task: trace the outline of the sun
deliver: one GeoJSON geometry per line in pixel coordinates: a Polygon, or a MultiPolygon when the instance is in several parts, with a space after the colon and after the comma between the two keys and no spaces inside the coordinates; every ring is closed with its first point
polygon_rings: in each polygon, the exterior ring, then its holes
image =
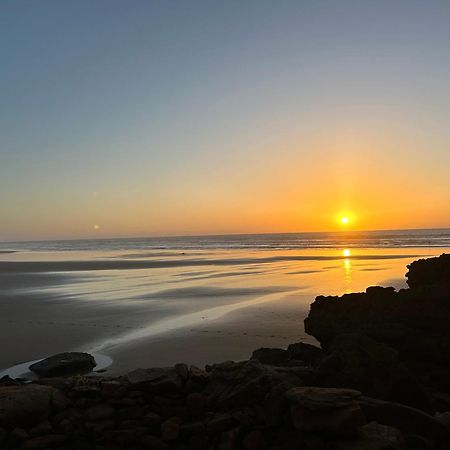
{"type": "Polygon", "coordinates": [[[343,225],[347,225],[350,221],[349,217],[345,216],[342,216],[340,220],[343,225]]]}

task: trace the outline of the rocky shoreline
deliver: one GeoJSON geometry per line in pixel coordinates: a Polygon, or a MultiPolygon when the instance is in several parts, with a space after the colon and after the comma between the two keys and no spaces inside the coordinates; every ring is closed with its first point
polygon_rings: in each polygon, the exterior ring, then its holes
{"type": "Polygon", "coordinates": [[[417,262],[410,265],[407,277],[410,288],[397,292],[389,288],[369,287],[366,292],[335,297],[318,297],[311,307],[310,315],[305,321],[306,331],[318,339],[322,348],[302,343],[291,344],[287,349],[257,349],[248,361],[234,362],[230,361],[201,368],[179,364],[169,368],[137,369],[122,377],[86,376],[80,375],[43,377],[32,383],[5,378],[0,381],[0,449],[111,450],[119,449],[190,450],[218,449],[223,450],[345,450],[450,449],[450,306],[450,254],[417,262]]]}

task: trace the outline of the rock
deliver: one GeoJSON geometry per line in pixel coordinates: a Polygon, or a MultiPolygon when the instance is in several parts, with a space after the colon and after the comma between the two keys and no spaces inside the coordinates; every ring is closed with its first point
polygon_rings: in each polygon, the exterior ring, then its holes
{"type": "Polygon", "coordinates": [[[261,348],[254,351],[252,355],[251,359],[255,359],[259,361],[263,364],[272,365],[281,365],[287,363],[288,359],[289,359],[287,351],[283,349],[277,348],[261,348]]]}
{"type": "Polygon", "coordinates": [[[290,344],[287,349],[289,360],[299,360],[303,361],[308,364],[313,366],[324,356],[324,352],[321,348],[308,344],[301,342],[298,343],[290,344]]]}
{"type": "Polygon", "coordinates": [[[25,441],[30,438],[30,436],[28,432],[24,429],[19,427],[16,427],[11,431],[10,436],[13,440],[17,442],[21,442],[25,441]]]}
{"type": "Polygon", "coordinates": [[[265,423],[269,426],[274,427],[279,425],[283,422],[284,418],[284,414],[287,409],[288,402],[285,396],[285,392],[290,387],[286,386],[280,385],[273,387],[267,394],[264,400],[264,407],[265,423]]]}
{"type": "Polygon", "coordinates": [[[318,387],[296,387],[288,390],[285,394],[286,398],[293,404],[300,405],[312,411],[319,411],[339,408],[353,405],[355,401],[361,396],[361,392],[351,389],[322,388],[318,387]]]}
{"type": "Polygon", "coordinates": [[[204,423],[200,421],[194,421],[196,422],[191,422],[183,423],[180,428],[180,433],[183,435],[196,435],[205,433],[206,429],[204,423]]]}
{"type": "Polygon", "coordinates": [[[92,371],[96,364],[94,357],[91,355],[86,353],[72,352],[64,353],[57,354],[33,364],[28,368],[32,371],[43,377],[49,377],[64,376],[87,373],[92,371]]]}
{"type": "Polygon", "coordinates": [[[154,436],[148,435],[144,435],[146,436],[141,437],[139,442],[142,446],[151,450],[169,450],[170,448],[167,444],[161,441],[161,440],[154,436]]]}
{"type": "MultiPolygon", "coordinates": [[[[114,380],[110,380],[108,381],[103,381],[100,386],[101,386],[101,390],[103,395],[110,397],[116,396],[115,395],[122,386],[120,382],[114,380]]],[[[125,389],[125,393],[127,392],[125,389]]]]}
{"type": "Polygon", "coordinates": [[[397,352],[391,348],[364,335],[352,334],[344,334],[338,336],[334,341],[329,354],[321,360],[315,373],[314,384],[321,386],[347,387],[356,389],[368,396],[402,403],[432,413],[433,409],[428,395],[404,365],[399,361],[397,352]]]}
{"type": "Polygon", "coordinates": [[[6,430],[4,428],[0,427],[0,448],[2,447],[7,438],[8,434],[6,430]]]}
{"type": "Polygon", "coordinates": [[[30,435],[34,437],[53,433],[53,428],[51,424],[48,420],[45,421],[40,423],[29,430],[30,435]]]}
{"type": "Polygon", "coordinates": [[[402,434],[394,428],[384,425],[372,422],[360,428],[358,437],[353,440],[338,441],[333,448],[336,450],[405,450],[405,445],[402,434]]]}
{"type": "Polygon", "coordinates": [[[43,386],[36,384],[21,385],[0,386],[0,424],[7,426],[23,426],[27,427],[35,425],[47,419],[50,414],[61,401],[61,392],[49,386],[43,386]]]}
{"type": "Polygon", "coordinates": [[[434,417],[420,410],[412,408],[408,406],[397,403],[384,401],[366,397],[361,397],[358,402],[368,421],[374,421],[398,429],[405,434],[417,434],[437,442],[444,442],[450,438],[448,431],[445,426],[434,417]]]}
{"type": "Polygon", "coordinates": [[[262,365],[259,361],[253,360],[238,363],[228,362],[221,364],[215,365],[210,373],[210,380],[204,392],[209,396],[209,404],[219,409],[236,408],[257,403],[263,401],[266,394],[271,388],[274,385],[282,382],[291,386],[302,384],[298,377],[293,374],[284,372],[278,372],[270,367],[262,365]]]}
{"type": "Polygon", "coordinates": [[[349,389],[319,388],[315,387],[298,387],[293,388],[286,392],[286,396],[291,404],[291,416],[294,426],[299,430],[307,432],[319,432],[334,436],[340,436],[349,437],[357,435],[359,428],[365,424],[365,418],[359,405],[356,400],[360,396],[360,392],[349,389]]]}
{"type": "Polygon", "coordinates": [[[242,440],[242,446],[244,450],[266,450],[266,439],[264,435],[261,430],[252,430],[245,435],[242,440]]]}
{"type": "Polygon", "coordinates": [[[446,411],[448,412],[437,414],[433,417],[448,430],[447,431],[450,433],[450,411],[446,411]]]}
{"type": "Polygon", "coordinates": [[[95,421],[104,419],[108,419],[114,416],[115,410],[110,404],[105,403],[99,404],[91,407],[86,410],[85,415],[88,420],[95,421]]]}
{"type": "Polygon", "coordinates": [[[161,436],[164,441],[175,441],[178,437],[180,430],[180,425],[177,419],[179,418],[172,418],[168,420],[161,424],[161,436]]]}
{"type": "Polygon", "coordinates": [[[231,414],[225,413],[227,414],[220,414],[215,416],[206,422],[206,427],[207,433],[212,435],[216,435],[226,430],[232,426],[236,422],[231,414]]]}
{"type": "Polygon", "coordinates": [[[208,397],[201,393],[189,393],[186,398],[186,404],[191,416],[196,417],[201,416],[205,412],[207,405],[208,401],[208,397]]]}
{"type": "Polygon", "coordinates": [[[218,450],[235,450],[239,449],[239,429],[235,429],[222,433],[221,436],[220,440],[216,448],[218,450]]]}
{"type": "Polygon", "coordinates": [[[179,393],[182,387],[182,380],[176,371],[172,368],[154,368],[152,369],[138,369],[128,373],[125,377],[128,383],[131,385],[133,389],[140,390],[151,393],[157,393],[160,395],[176,393],[179,393]]]}
{"type": "Polygon", "coordinates": [[[147,411],[144,405],[137,405],[135,406],[127,407],[118,409],[117,412],[118,417],[123,420],[137,419],[141,419],[145,416],[147,411]]]}
{"type": "Polygon", "coordinates": [[[417,260],[407,266],[408,270],[406,276],[408,285],[412,288],[433,285],[446,285],[450,284],[450,254],[443,254],[438,257],[417,260]]]}
{"type": "Polygon", "coordinates": [[[174,368],[175,372],[179,375],[182,380],[185,381],[188,379],[189,375],[189,369],[187,365],[183,363],[177,363],[179,364],[175,364],[174,368]]]}
{"type": "Polygon", "coordinates": [[[46,449],[49,448],[56,448],[60,446],[66,442],[67,438],[66,436],[59,434],[49,434],[46,435],[35,437],[25,442],[20,448],[22,450],[46,449]]]}
{"type": "Polygon", "coordinates": [[[348,333],[354,333],[366,335],[393,348],[399,352],[400,360],[424,378],[433,390],[444,390],[450,393],[450,303],[450,255],[441,255],[441,257],[417,261],[409,265],[408,282],[412,287],[395,292],[394,288],[370,287],[363,293],[346,294],[340,297],[329,297],[319,296],[311,306],[310,314],[305,320],[305,331],[318,339],[325,351],[329,349],[337,335],[348,333]]]}
{"type": "Polygon", "coordinates": [[[114,420],[112,419],[101,419],[103,420],[98,420],[91,422],[85,422],[85,428],[95,434],[101,434],[105,431],[107,430],[111,430],[116,428],[116,424],[114,420]]]}
{"type": "Polygon", "coordinates": [[[154,429],[159,429],[160,425],[162,421],[161,417],[157,414],[153,412],[149,412],[143,417],[142,422],[144,425],[153,430],[154,429]]]}

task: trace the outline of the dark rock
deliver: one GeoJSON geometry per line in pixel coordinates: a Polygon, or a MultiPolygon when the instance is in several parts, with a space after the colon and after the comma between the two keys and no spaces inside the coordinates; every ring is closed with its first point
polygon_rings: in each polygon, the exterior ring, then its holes
{"type": "Polygon", "coordinates": [[[86,429],[96,434],[100,434],[107,430],[115,429],[116,428],[116,424],[114,420],[112,419],[105,419],[101,420],[97,420],[92,422],[85,422],[85,425],[86,429]]]}
{"type": "MultiPolygon", "coordinates": [[[[103,395],[111,397],[115,396],[115,395],[121,387],[122,386],[120,382],[113,380],[109,380],[111,381],[103,381],[101,384],[101,390],[103,395]]],[[[125,393],[127,392],[125,389],[125,393]]]]}
{"type": "Polygon", "coordinates": [[[438,257],[417,260],[407,266],[409,270],[406,275],[408,284],[411,288],[415,288],[423,286],[436,285],[446,285],[450,284],[450,254],[443,254],[438,257]]]}
{"type": "Polygon", "coordinates": [[[190,393],[186,398],[186,404],[188,409],[190,413],[193,417],[197,417],[201,415],[205,412],[207,405],[208,401],[208,397],[201,393],[190,393]]]}
{"type": "Polygon", "coordinates": [[[35,426],[29,430],[30,435],[34,437],[48,434],[52,434],[54,430],[51,424],[48,420],[46,420],[35,426]]]}
{"type": "Polygon", "coordinates": [[[87,419],[93,421],[105,419],[108,419],[114,416],[115,410],[110,404],[105,403],[99,404],[91,407],[86,410],[85,414],[87,419]]]}
{"type": "Polygon", "coordinates": [[[32,371],[43,377],[54,377],[64,375],[64,376],[87,373],[92,371],[96,364],[94,357],[91,355],[86,353],[72,352],[68,352],[55,355],[33,364],[28,368],[32,371]]]}
{"type": "Polygon", "coordinates": [[[290,360],[299,360],[303,361],[308,364],[313,366],[321,360],[324,355],[324,353],[322,349],[318,347],[308,344],[301,342],[299,343],[290,344],[287,349],[288,355],[290,360]]]}
{"type": "Polygon", "coordinates": [[[399,431],[394,428],[384,425],[382,425],[372,422],[360,428],[358,437],[354,440],[339,441],[335,443],[334,450],[404,450],[405,448],[403,436],[399,431]]]}
{"type": "MultiPolygon", "coordinates": [[[[411,264],[408,275],[411,288],[395,292],[394,288],[370,287],[363,293],[346,294],[341,297],[329,297],[319,296],[311,306],[310,314],[305,320],[305,331],[318,339],[324,349],[328,350],[336,336],[346,333],[354,333],[363,334],[394,348],[399,352],[401,360],[416,371],[419,369],[426,376],[437,367],[448,369],[450,365],[450,288],[449,254],[438,258],[423,260],[411,264]],[[440,268],[438,277],[433,275],[436,263],[440,268]]],[[[450,393],[450,382],[446,382],[447,388],[450,393]]],[[[447,381],[449,373],[447,369],[447,381]]]]}
{"type": "Polygon", "coordinates": [[[175,372],[179,375],[182,380],[185,381],[188,379],[189,375],[189,369],[187,365],[183,363],[179,363],[174,366],[174,368],[175,372]]]}
{"type": "Polygon", "coordinates": [[[180,428],[180,433],[183,435],[192,435],[203,434],[206,430],[204,423],[200,421],[194,421],[196,422],[191,422],[183,423],[180,428]]]}
{"type": "Polygon", "coordinates": [[[142,423],[146,426],[151,429],[159,429],[160,425],[162,421],[161,417],[157,414],[153,412],[148,412],[142,419],[142,423]]]}
{"type": "Polygon", "coordinates": [[[254,351],[253,352],[251,359],[255,359],[259,361],[263,364],[272,365],[281,365],[287,363],[288,359],[289,359],[287,351],[283,349],[277,348],[261,348],[254,351]]]}
{"type": "Polygon", "coordinates": [[[209,404],[219,409],[238,408],[247,405],[252,405],[258,402],[262,402],[266,394],[274,384],[283,382],[292,386],[302,384],[298,377],[290,373],[278,372],[270,367],[262,365],[259,361],[253,360],[240,363],[228,362],[214,366],[210,374],[210,381],[205,390],[205,394],[209,395],[209,404]]]}
{"type": "Polygon", "coordinates": [[[28,432],[24,429],[19,427],[16,427],[11,431],[10,436],[15,442],[21,442],[25,441],[30,438],[30,436],[28,432]]]}
{"type": "Polygon", "coordinates": [[[208,445],[208,438],[206,435],[202,434],[197,434],[199,435],[194,435],[189,438],[189,444],[188,446],[190,450],[207,450],[209,446],[208,445]]]}
{"type": "Polygon", "coordinates": [[[265,398],[264,403],[265,423],[269,426],[274,427],[279,425],[283,423],[284,418],[284,414],[287,409],[288,402],[285,396],[286,389],[288,391],[288,386],[279,385],[271,389],[267,394],[265,398]]]}
{"type": "Polygon", "coordinates": [[[264,435],[261,430],[253,430],[244,435],[242,442],[242,447],[246,450],[266,450],[266,439],[264,435]]]}
{"type": "Polygon", "coordinates": [[[294,426],[299,430],[306,432],[316,432],[334,436],[352,437],[357,435],[359,428],[366,423],[365,418],[359,405],[356,400],[361,395],[358,391],[347,389],[321,388],[312,387],[297,387],[286,392],[286,396],[291,404],[291,415],[294,426]]]}
{"type": "Polygon", "coordinates": [[[144,435],[146,436],[141,437],[139,441],[142,446],[151,450],[169,450],[170,448],[168,445],[156,437],[154,436],[148,435],[144,435]]]}
{"type": "Polygon", "coordinates": [[[168,420],[161,424],[161,436],[164,441],[173,441],[177,439],[180,431],[180,424],[178,420],[178,418],[172,418],[168,420]]]}
{"type": "Polygon", "coordinates": [[[206,425],[207,433],[209,434],[216,435],[226,430],[232,426],[236,422],[231,414],[219,414],[207,421],[206,425]]]}
{"type": "Polygon", "coordinates": [[[8,434],[6,430],[4,428],[0,427],[0,448],[2,447],[7,438],[8,434]]]}
{"type": "Polygon", "coordinates": [[[321,361],[317,368],[315,375],[315,384],[322,386],[348,387],[359,390],[366,395],[373,397],[402,403],[429,412],[434,412],[427,394],[408,370],[399,360],[397,352],[391,348],[364,335],[350,334],[343,334],[336,338],[330,350],[330,354],[321,361]]]}
{"type": "Polygon", "coordinates": [[[163,394],[179,393],[182,387],[182,380],[177,372],[172,368],[155,368],[153,369],[137,369],[127,374],[125,378],[134,389],[145,391],[145,392],[163,394]]]}
{"type": "Polygon", "coordinates": [[[26,385],[22,385],[0,386],[0,424],[8,426],[32,426],[37,424],[48,418],[54,407],[59,402],[58,398],[62,395],[58,390],[48,386],[43,386],[36,384],[30,384],[26,385]]]}
{"type": "Polygon", "coordinates": [[[397,403],[384,401],[366,397],[361,397],[358,401],[361,408],[368,421],[373,421],[396,428],[406,434],[417,434],[435,441],[440,442],[450,439],[448,432],[445,426],[432,416],[420,410],[412,408],[408,406],[397,403]]]}
{"type": "Polygon", "coordinates": [[[122,408],[117,410],[117,414],[120,419],[124,420],[137,419],[141,419],[145,416],[147,411],[145,407],[146,406],[130,406],[132,407],[128,407],[122,408]]]}
{"type": "Polygon", "coordinates": [[[217,450],[237,450],[239,447],[239,429],[235,429],[222,433],[221,436],[219,443],[217,445],[217,450]]]}
{"type": "Polygon", "coordinates": [[[60,446],[66,442],[67,438],[66,436],[59,434],[48,434],[50,435],[45,435],[32,438],[23,444],[19,449],[28,450],[41,449],[56,448],[60,446]]]}

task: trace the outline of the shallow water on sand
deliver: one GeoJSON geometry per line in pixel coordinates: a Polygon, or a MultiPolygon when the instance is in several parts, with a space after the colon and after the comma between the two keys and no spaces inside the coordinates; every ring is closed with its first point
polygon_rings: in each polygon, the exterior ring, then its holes
{"type": "Polygon", "coordinates": [[[105,246],[100,250],[68,248],[26,248],[9,244],[14,253],[1,253],[0,261],[0,337],[11,344],[0,351],[0,369],[25,361],[45,357],[58,352],[76,350],[101,352],[115,359],[108,373],[116,373],[140,366],[159,366],[184,361],[198,365],[229,359],[242,359],[248,357],[253,349],[263,346],[285,346],[294,341],[315,341],[304,333],[303,321],[315,296],[322,294],[333,295],[362,290],[371,285],[405,287],[406,265],[419,257],[438,255],[449,249],[444,247],[364,248],[345,246],[330,248],[246,248],[213,246],[190,248],[128,248],[118,249],[105,246]]]}

